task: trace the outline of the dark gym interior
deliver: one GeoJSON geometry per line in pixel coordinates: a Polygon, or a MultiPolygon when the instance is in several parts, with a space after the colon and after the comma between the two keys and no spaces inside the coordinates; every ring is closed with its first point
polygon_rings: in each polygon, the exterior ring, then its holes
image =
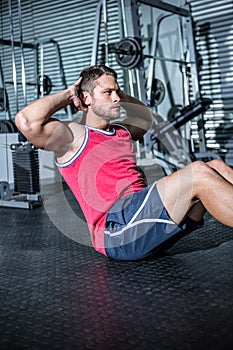
{"type": "MultiPolygon", "coordinates": [[[[74,82],[82,69],[92,64],[106,63],[116,70],[121,87],[147,104],[156,117],[152,129],[135,145],[137,160],[149,183],[180,169],[194,160],[223,159],[231,168],[233,164],[232,122],[233,118],[232,83],[233,79],[232,42],[232,24],[233,4],[231,0],[165,0],[90,0],[86,1],[72,0],[2,0],[1,4],[0,47],[0,287],[0,350],[7,350],[77,350],[81,349],[152,350],[176,349],[181,350],[231,350],[233,345],[233,229],[222,225],[207,213],[204,226],[188,235],[157,257],[140,261],[114,261],[96,252],[92,247],[86,223],[78,203],[58,173],[52,153],[39,150],[24,139],[15,126],[14,119],[17,112],[33,100],[60,91],[74,82]]],[[[60,120],[80,120],[82,116],[70,107],[56,113],[60,120]]]]}

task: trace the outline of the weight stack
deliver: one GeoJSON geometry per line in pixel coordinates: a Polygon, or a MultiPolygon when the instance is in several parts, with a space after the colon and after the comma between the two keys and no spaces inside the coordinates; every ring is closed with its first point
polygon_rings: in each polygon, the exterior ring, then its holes
{"type": "Polygon", "coordinates": [[[15,192],[27,194],[34,194],[39,192],[39,165],[38,150],[34,146],[29,143],[19,144],[11,145],[12,152],[13,166],[14,184],[14,188],[15,192]]]}

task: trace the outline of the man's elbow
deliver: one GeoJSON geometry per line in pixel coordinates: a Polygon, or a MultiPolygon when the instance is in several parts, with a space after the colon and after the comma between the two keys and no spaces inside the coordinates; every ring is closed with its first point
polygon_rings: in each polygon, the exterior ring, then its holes
{"type": "Polygon", "coordinates": [[[23,112],[21,111],[17,113],[15,117],[15,123],[19,131],[20,131],[24,134],[26,134],[30,132],[31,127],[29,122],[27,118],[23,112]]]}

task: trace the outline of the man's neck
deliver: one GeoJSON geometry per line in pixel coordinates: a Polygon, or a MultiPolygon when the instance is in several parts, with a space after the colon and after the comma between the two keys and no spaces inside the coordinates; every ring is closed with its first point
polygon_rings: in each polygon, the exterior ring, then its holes
{"type": "Polygon", "coordinates": [[[85,124],[88,126],[94,127],[100,129],[105,130],[107,131],[111,129],[111,127],[110,122],[101,118],[97,116],[88,116],[88,114],[87,113],[86,120],[85,124]]]}

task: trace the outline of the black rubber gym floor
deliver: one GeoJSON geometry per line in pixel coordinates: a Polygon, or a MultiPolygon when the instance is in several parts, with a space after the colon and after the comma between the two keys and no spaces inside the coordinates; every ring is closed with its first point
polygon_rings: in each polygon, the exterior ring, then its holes
{"type": "MultiPolygon", "coordinates": [[[[90,247],[80,244],[61,233],[53,224],[47,214],[43,206],[32,210],[0,208],[1,227],[0,232],[0,349],[25,349],[36,350],[59,349],[63,350],[76,349],[106,350],[111,349],[123,350],[204,349],[233,349],[233,230],[225,227],[208,217],[204,228],[191,234],[180,241],[162,256],[152,260],[136,262],[120,262],[109,260],[96,252],[90,247]]],[[[87,232],[84,222],[77,230],[87,232]]],[[[66,194],[72,203],[73,198],[67,189],[66,194]]]]}

